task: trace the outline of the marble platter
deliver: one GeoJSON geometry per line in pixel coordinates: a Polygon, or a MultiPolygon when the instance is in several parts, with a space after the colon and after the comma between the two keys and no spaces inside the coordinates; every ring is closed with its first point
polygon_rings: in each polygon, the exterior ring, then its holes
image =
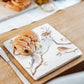
{"type": "Polygon", "coordinates": [[[13,49],[12,44],[15,38],[15,37],[11,39],[4,42],[4,45],[8,50],[14,57],[23,67],[33,78],[35,80],[37,80],[44,76],[45,76],[50,73],[64,65],[68,63],[74,59],[75,59],[82,55],[82,53],[79,48],[78,48],[71,42],[56,30],[50,25],[47,23],[31,30],[33,31],[38,35],[40,39],[40,43],[37,50],[33,55],[28,56],[18,55],[20,56],[15,56],[13,53],[13,49]]]}

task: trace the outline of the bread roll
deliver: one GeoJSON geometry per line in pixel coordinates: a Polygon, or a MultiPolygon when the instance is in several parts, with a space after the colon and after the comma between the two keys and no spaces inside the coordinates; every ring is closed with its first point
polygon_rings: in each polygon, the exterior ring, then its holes
{"type": "Polygon", "coordinates": [[[34,53],[37,49],[38,43],[39,43],[39,39],[36,33],[35,34],[32,30],[28,30],[26,31],[21,34],[15,39],[13,43],[14,53],[15,55],[15,52],[18,52],[18,54],[25,55],[30,55],[34,53]]]}

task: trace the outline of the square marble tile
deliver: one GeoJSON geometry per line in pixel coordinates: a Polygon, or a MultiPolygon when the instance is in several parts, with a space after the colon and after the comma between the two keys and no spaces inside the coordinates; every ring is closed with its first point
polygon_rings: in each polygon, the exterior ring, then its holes
{"type": "Polygon", "coordinates": [[[76,58],[82,55],[82,53],[79,48],[78,48],[71,42],[61,34],[57,31],[50,25],[48,23],[46,24],[45,24],[36,28],[35,28],[31,31],[34,31],[38,35],[40,39],[40,43],[37,50],[33,55],[34,56],[29,55],[31,56],[22,56],[24,55],[15,56],[13,53],[13,49],[12,45],[13,41],[15,38],[13,38],[4,42],[4,45],[8,50],[15,58],[23,67],[35,80],[37,80],[53,71],[66,64],[76,58]]]}

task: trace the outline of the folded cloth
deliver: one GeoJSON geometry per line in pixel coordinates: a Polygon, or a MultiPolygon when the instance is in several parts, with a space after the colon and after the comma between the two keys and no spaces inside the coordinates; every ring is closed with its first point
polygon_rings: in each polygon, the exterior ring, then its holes
{"type": "Polygon", "coordinates": [[[54,79],[46,84],[84,84],[84,71],[82,72],[81,72],[69,75],[65,76],[55,79],[54,79]]]}

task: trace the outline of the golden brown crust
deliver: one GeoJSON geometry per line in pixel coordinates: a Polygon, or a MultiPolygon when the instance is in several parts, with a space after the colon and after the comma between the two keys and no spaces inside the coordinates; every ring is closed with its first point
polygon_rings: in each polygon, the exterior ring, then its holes
{"type": "Polygon", "coordinates": [[[26,31],[21,34],[19,34],[21,35],[17,37],[14,41],[13,46],[14,50],[18,52],[20,54],[25,55],[29,55],[34,53],[37,49],[37,43],[39,43],[39,39],[37,35],[38,34],[36,34],[32,31],[30,30],[28,30],[26,31]]]}
{"type": "Polygon", "coordinates": [[[1,3],[3,0],[0,0],[1,3]]]}
{"type": "Polygon", "coordinates": [[[25,0],[22,2],[18,2],[14,0],[11,0],[12,3],[16,6],[23,8],[25,8],[29,6],[31,2],[31,0],[25,0]]]}
{"type": "Polygon", "coordinates": [[[8,7],[16,11],[20,11],[24,9],[22,8],[21,8],[17,6],[16,6],[10,1],[8,1],[7,4],[8,7]]]}
{"type": "Polygon", "coordinates": [[[23,1],[19,0],[10,0],[12,1],[8,1],[7,4],[8,7],[16,11],[21,11],[26,8],[31,4],[31,0],[21,0],[23,1]]]}

